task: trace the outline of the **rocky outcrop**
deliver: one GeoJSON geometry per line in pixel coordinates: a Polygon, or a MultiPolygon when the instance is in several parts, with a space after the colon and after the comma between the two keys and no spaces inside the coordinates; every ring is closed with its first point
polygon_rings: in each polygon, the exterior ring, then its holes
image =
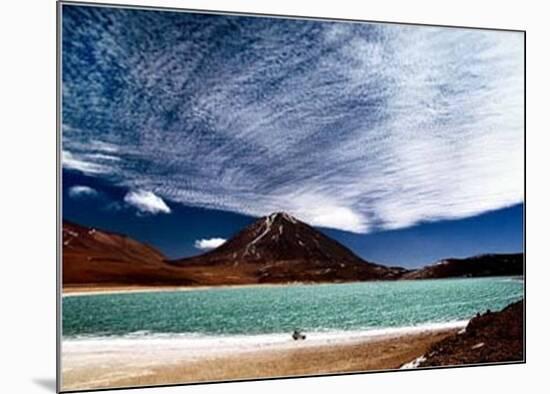
{"type": "Polygon", "coordinates": [[[487,312],[472,319],[468,324],[465,330],[434,345],[426,355],[415,366],[422,367],[443,366],[520,361],[524,360],[524,305],[523,300],[510,305],[501,311],[497,312],[487,312]]]}

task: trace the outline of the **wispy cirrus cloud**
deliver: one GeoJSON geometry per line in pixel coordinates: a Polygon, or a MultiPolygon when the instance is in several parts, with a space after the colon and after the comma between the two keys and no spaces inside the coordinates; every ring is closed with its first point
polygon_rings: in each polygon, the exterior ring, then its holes
{"type": "Polygon", "coordinates": [[[226,210],[257,216],[283,210],[315,225],[356,232],[403,228],[419,222],[466,217],[523,202],[523,37],[522,33],[375,24],[364,24],[198,15],[70,6],[64,13],[64,66],[68,71],[63,73],[64,148],[73,154],[63,158],[64,167],[80,169],[132,190],[154,190],[155,195],[130,196],[133,201],[146,201],[157,213],[166,211],[165,199],[189,205],[226,210]]]}
{"type": "Polygon", "coordinates": [[[226,239],[222,238],[210,238],[208,239],[202,239],[196,240],[194,244],[195,248],[205,251],[214,249],[220,246],[226,242],[226,239]]]}
{"type": "Polygon", "coordinates": [[[62,162],[63,168],[80,171],[85,174],[91,175],[104,174],[109,173],[109,169],[105,166],[97,163],[91,160],[86,160],[66,150],[63,150],[62,155],[62,162]]]}
{"type": "Polygon", "coordinates": [[[161,197],[157,196],[153,192],[144,190],[137,190],[135,191],[130,191],[126,194],[124,198],[124,202],[138,209],[142,213],[153,214],[166,213],[170,213],[171,210],[161,197]]]}

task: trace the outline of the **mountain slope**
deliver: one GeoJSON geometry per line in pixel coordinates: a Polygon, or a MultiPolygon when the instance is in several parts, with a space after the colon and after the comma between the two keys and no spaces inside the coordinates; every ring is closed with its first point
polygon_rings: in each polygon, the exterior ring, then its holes
{"type": "Polygon", "coordinates": [[[461,259],[450,259],[442,260],[432,265],[413,271],[404,274],[402,279],[430,279],[460,277],[506,276],[518,276],[523,275],[523,254],[487,254],[461,259]]]}
{"type": "Polygon", "coordinates": [[[72,223],[63,221],[63,248],[62,277],[64,286],[77,285],[164,285],[187,285],[195,283],[186,276],[184,272],[165,263],[163,255],[156,249],[125,236],[118,234],[85,227],[72,223]]]}
{"type": "Polygon", "coordinates": [[[367,280],[393,279],[407,271],[401,268],[389,267],[366,262],[342,245],[306,224],[285,213],[275,213],[258,220],[244,229],[218,248],[199,256],[172,261],[169,263],[199,274],[200,270],[208,271],[207,276],[212,277],[211,273],[226,277],[228,281],[240,283],[327,282],[337,282],[367,280]]]}

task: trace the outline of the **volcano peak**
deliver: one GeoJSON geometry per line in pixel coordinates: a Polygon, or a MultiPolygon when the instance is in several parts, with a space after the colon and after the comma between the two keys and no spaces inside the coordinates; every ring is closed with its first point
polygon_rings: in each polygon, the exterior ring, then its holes
{"type": "Polygon", "coordinates": [[[274,221],[278,219],[287,221],[295,224],[299,221],[296,218],[289,214],[283,211],[278,211],[280,212],[274,212],[267,216],[266,218],[268,218],[272,221],[274,221]]]}

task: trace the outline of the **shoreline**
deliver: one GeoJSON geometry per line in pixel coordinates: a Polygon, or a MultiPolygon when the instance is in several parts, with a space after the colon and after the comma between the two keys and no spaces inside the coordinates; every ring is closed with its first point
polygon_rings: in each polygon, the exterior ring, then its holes
{"type": "Polygon", "coordinates": [[[524,276],[485,276],[472,278],[460,277],[441,278],[396,280],[389,280],[383,281],[379,280],[365,281],[335,282],[299,282],[277,283],[241,284],[208,285],[186,286],[146,286],[134,285],[96,286],[92,285],[72,286],[63,286],[61,293],[62,298],[76,296],[82,296],[116,294],[148,293],[153,292],[199,291],[221,289],[271,288],[292,286],[321,285],[330,285],[362,283],[396,282],[449,280],[472,279],[503,278],[510,278],[514,280],[524,281],[524,276]]]}
{"type": "Polygon", "coordinates": [[[453,326],[396,328],[392,330],[369,331],[334,335],[330,333],[319,335],[311,333],[305,341],[293,341],[288,334],[270,342],[258,343],[256,338],[244,343],[230,340],[226,343],[201,343],[195,339],[183,339],[176,337],[144,339],[145,337],[109,339],[71,339],[62,341],[63,390],[74,389],[199,382],[205,381],[247,379],[288,376],[396,369],[426,353],[431,345],[458,332],[468,322],[455,322],[453,326]],[[190,343],[199,343],[194,349],[190,343]]]}
{"type": "Polygon", "coordinates": [[[403,335],[412,335],[430,332],[436,332],[450,330],[461,330],[466,327],[470,319],[441,322],[431,322],[408,326],[399,326],[377,327],[361,329],[315,331],[303,331],[308,336],[306,341],[292,341],[290,332],[264,333],[247,334],[243,333],[235,334],[207,334],[171,332],[153,333],[146,331],[139,331],[114,335],[95,335],[83,334],[63,337],[63,344],[68,345],[74,348],[99,345],[106,349],[109,345],[133,347],[137,344],[147,346],[154,343],[156,347],[161,344],[169,348],[175,344],[186,350],[194,350],[211,351],[215,345],[218,352],[221,346],[232,352],[238,352],[242,350],[247,350],[245,346],[250,346],[256,349],[259,345],[264,349],[268,347],[280,348],[286,346],[299,344],[301,346],[324,345],[336,342],[349,343],[382,339],[403,335]]]}
{"type": "MultiPolygon", "coordinates": [[[[92,286],[73,286],[62,288],[62,297],[83,296],[109,294],[125,294],[140,293],[163,292],[175,292],[200,291],[216,289],[229,289],[252,288],[258,288],[281,287],[296,285],[308,285],[311,283],[293,282],[292,283],[276,284],[264,283],[266,284],[246,284],[224,285],[210,285],[188,286],[112,286],[104,287],[100,286],[96,287],[92,286]]],[[[332,284],[330,282],[317,284],[332,284]]],[[[342,282],[332,283],[333,284],[339,284],[342,282]]],[[[353,282],[345,282],[348,283],[355,283],[353,282]]]]}

